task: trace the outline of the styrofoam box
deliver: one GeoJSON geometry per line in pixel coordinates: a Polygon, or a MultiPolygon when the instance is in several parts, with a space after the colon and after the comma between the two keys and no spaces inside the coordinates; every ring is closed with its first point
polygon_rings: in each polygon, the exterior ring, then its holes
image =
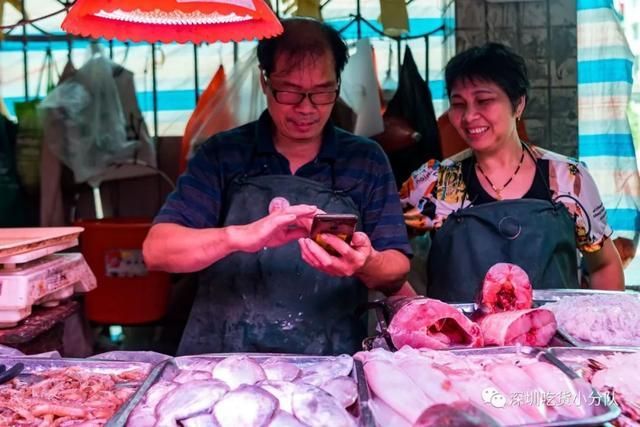
{"type": "Polygon", "coordinates": [[[19,321],[31,314],[31,306],[39,304],[48,304],[70,296],[75,292],[88,292],[97,286],[96,279],[81,253],[63,253],[50,255],[28,263],[20,265],[13,269],[7,270],[0,270],[0,327],[19,321]]]}

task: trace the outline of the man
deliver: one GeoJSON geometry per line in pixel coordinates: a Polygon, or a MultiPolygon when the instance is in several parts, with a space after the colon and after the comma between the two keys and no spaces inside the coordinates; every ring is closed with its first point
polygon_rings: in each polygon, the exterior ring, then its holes
{"type": "Polygon", "coordinates": [[[367,288],[393,294],[404,283],[409,267],[409,247],[393,176],[385,155],[375,143],[336,128],[327,122],[339,92],[339,77],[348,57],[347,47],[335,30],[314,20],[298,18],[283,20],[284,34],[258,43],[258,58],[262,73],[261,84],[269,105],[258,121],[215,135],[199,149],[160,212],[144,243],[143,252],[148,268],[177,272],[201,271],[198,292],[178,351],[179,355],[209,352],[281,352],[315,354],[351,353],[358,350],[366,332],[365,323],[354,314],[356,307],[366,301],[367,288]],[[358,214],[360,232],[355,232],[350,245],[331,235],[322,237],[341,255],[333,257],[308,237],[312,218],[318,212],[358,214]]]}

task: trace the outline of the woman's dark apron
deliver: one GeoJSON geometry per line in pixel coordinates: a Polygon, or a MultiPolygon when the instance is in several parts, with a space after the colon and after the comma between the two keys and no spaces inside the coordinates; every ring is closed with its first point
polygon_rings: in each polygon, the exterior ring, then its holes
{"type": "Polygon", "coordinates": [[[534,289],[565,288],[578,288],[578,269],[576,248],[575,225],[564,204],[552,201],[550,189],[549,200],[523,199],[499,201],[458,209],[447,218],[442,227],[434,233],[428,260],[428,281],[427,296],[449,302],[473,302],[487,272],[494,264],[502,262],[516,264],[526,271],[534,289]]]}
{"type": "MultiPolygon", "coordinates": [[[[366,333],[366,322],[355,315],[356,307],[366,302],[367,294],[366,287],[353,277],[332,277],[311,267],[302,260],[298,242],[294,241],[282,246],[261,250],[255,253],[234,253],[219,261],[200,273],[198,291],[177,354],[194,354],[214,352],[276,352],[310,354],[329,354],[352,353],[359,350],[366,333]]],[[[312,204],[327,212],[360,214],[352,198],[346,194],[309,179],[288,175],[263,175],[250,177],[245,175],[234,180],[226,192],[226,212],[223,218],[223,226],[248,224],[268,215],[269,202],[276,197],[284,197],[292,204],[312,204]]],[[[335,178],[332,173],[333,188],[335,188],[335,178]]]]}

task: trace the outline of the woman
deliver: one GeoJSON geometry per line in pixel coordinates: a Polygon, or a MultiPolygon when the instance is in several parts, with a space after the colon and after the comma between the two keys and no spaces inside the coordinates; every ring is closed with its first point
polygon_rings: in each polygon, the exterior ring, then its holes
{"type": "Polygon", "coordinates": [[[579,287],[576,248],[580,250],[591,278],[591,287],[599,289],[622,290],[624,285],[621,263],[610,237],[612,231],[606,221],[606,214],[594,182],[584,166],[576,161],[553,152],[526,144],[519,139],[516,127],[526,106],[529,84],[524,60],[503,45],[491,43],[462,52],[450,60],[446,68],[445,79],[450,102],[449,119],[470,148],[442,162],[430,161],[414,172],[401,188],[401,198],[405,207],[405,221],[409,227],[432,231],[433,240],[428,262],[428,296],[451,302],[467,302],[473,300],[488,269],[497,262],[515,263],[527,272],[534,288],[575,288],[579,287]]]}

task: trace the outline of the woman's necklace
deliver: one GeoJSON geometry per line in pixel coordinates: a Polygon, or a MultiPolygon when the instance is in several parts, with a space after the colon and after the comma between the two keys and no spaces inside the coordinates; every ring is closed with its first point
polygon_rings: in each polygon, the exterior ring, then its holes
{"type": "Polygon", "coordinates": [[[476,162],[476,166],[482,175],[486,180],[496,194],[496,200],[502,200],[501,192],[511,183],[520,170],[524,160],[525,151],[523,146],[521,157],[517,167],[514,172],[511,176],[502,187],[498,188],[493,183],[489,178],[484,172],[481,167],[479,163],[476,162]]]}

